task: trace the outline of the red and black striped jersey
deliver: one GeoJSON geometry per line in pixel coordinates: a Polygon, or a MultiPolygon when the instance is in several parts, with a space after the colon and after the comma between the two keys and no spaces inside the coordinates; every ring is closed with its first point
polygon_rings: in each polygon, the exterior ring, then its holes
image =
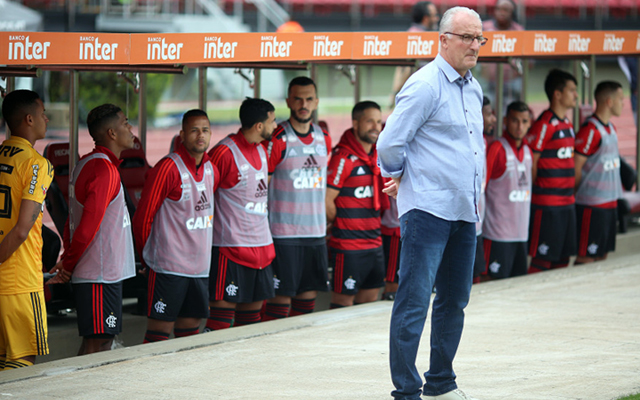
{"type": "Polygon", "coordinates": [[[335,200],[337,212],[333,225],[329,242],[330,247],[342,250],[363,250],[375,248],[382,246],[381,231],[380,210],[376,210],[374,204],[374,179],[377,179],[368,165],[356,156],[349,153],[343,148],[335,148],[329,163],[327,173],[327,187],[341,191],[335,200]]]}
{"type": "Polygon", "coordinates": [[[574,191],[575,181],[574,160],[573,156],[575,139],[572,123],[565,118],[561,119],[550,110],[545,110],[531,128],[528,135],[529,145],[534,153],[541,154],[537,164],[537,175],[533,185],[532,203],[537,205],[550,206],[563,206],[575,203],[574,191]]]}

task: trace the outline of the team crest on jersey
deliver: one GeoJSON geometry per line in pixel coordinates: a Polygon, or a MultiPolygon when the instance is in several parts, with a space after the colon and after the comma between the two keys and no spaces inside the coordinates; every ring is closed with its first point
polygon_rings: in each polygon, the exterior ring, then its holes
{"type": "Polygon", "coordinates": [[[107,317],[105,321],[106,325],[110,328],[115,328],[116,326],[117,321],[117,317],[114,316],[113,313],[111,315],[107,317]]]}
{"type": "Polygon", "coordinates": [[[235,297],[237,294],[238,288],[239,287],[235,285],[234,282],[231,282],[226,288],[225,290],[228,296],[231,297],[235,297]]]}
{"type": "Polygon", "coordinates": [[[316,153],[321,156],[325,156],[327,155],[327,151],[326,146],[322,144],[318,144],[317,146],[316,144],[316,153]]]}
{"type": "Polygon", "coordinates": [[[154,306],[155,311],[160,314],[164,314],[167,304],[162,301],[162,299],[161,299],[157,301],[154,306]]]}
{"type": "Polygon", "coordinates": [[[489,270],[493,273],[498,273],[501,267],[501,266],[496,260],[489,265],[489,270]]]}
{"type": "Polygon", "coordinates": [[[549,247],[549,246],[543,243],[544,244],[540,244],[538,248],[538,252],[542,255],[546,255],[548,253],[549,247]]]}
{"type": "Polygon", "coordinates": [[[587,249],[590,255],[591,254],[596,254],[598,250],[598,246],[599,247],[596,243],[593,243],[589,245],[587,249]]]}
{"type": "Polygon", "coordinates": [[[356,280],[354,280],[351,276],[343,282],[346,289],[350,290],[354,290],[355,288],[356,280]]]}

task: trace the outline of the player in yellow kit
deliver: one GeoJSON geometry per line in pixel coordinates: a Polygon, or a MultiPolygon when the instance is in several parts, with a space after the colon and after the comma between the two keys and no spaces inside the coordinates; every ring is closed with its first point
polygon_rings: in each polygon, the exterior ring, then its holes
{"type": "Polygon", "coordinates": [[[2,112],[12,135],[0,145],[0,371],[33,365],[36,355],[48,355],[46,310],[43,293],[42,254],[42,205],[53,178],[53,168],[49,161],[36,152],[33,146],[36,141],[45,137],[48,122],[43,103],[37,93],[27,90],[18,90],[7,94],[2,105],[2,112]]]}

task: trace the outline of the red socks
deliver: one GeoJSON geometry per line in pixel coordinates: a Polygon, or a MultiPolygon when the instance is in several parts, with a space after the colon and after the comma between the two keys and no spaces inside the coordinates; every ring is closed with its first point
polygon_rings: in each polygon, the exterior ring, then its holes
{"type": "Polygon", "coordinates": [[[210,307],[210,315],[206,323],[205,332],[226,329],[232,326],[233,321],[235,313],[235,309],[231,308],[226,308],[210,307]]]}
{"type": "Polygon", "coordinates": [[[260,314],[260,310],[239,311],[236,311],[235,315],[236,317],[234,326],[241,326],[248,325],[260,322],[261,320],[260,314]]]}
{"type": "Polygon", "coordinates": [[[289,310],[290,306],[287,304],[268,303],[267,301],[264,315],[263,313],[262,321],[267,321],[286,318],[289,314],[289,310]]]}
{"type": "Polygon", "coordinates": [[[160,332],[147,330],[144,339],[143,344],[156,342],[168,340],[169,336],[169,333],[160,332]]]}
{"type": "Polygon", "coordinates": [[[190,328],[186,328],[182,329],[174,328],[174,334],[176,338],[178,338],[190,336],[195,335],[199,333],[199,326],[195,326],[197,327],[190,328]]]}
{"type": "Polygon", "coordinates": [[[315,298],[311,299],[297,299],[293,298],[292,301],[291,311],[289,316],[294,316],[308,314],[313,312],[315,307],[315,298]]]}

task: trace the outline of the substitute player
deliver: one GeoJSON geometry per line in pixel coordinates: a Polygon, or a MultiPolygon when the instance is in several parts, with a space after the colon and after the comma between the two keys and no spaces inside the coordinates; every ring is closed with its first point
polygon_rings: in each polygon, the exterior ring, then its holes
{"type": "Polygon", "coordinates": [[[212,165],[206,152],[209,146],[211,134],[209,118],[204,110],[194,109],[184,114],[180,133],[181,143],[176,150],[165,157],[151,170],[145,184],[134,220],[134,230],[138,249],[149,269],[148,290],[147,330],[144,339],[144,343],[167,340],[172,331],[176,338],[198,334],[201,319],[208,317],[208,278],[211,259],[212,221],[214,208],[213,197],[218,180],[217,169],[212,165]]]}
{"type": "Polygon", "coordinates": [[[331,308],[338,308],[377,300],[379,289],[384,286],[385,270],[381,234],[380,212],[384,208],[388,208],[388,204],[380,204],[388,197],[382,195],[382,179],[378,165],[375,144],[382,128],[382,117],[379,105],[371,101],[363,101],[355,105],[352,111],[352,119],[353,127],[344,132],[333,153],[328,169],[328,185],[326,199],[327,221],[332,224],[329,242],[330,264],[333,268],[331,308]]]}
{"type": "Polygon", "coordinates": [[[48,354],[46,308],[43,294],[41,216],[42,205],[53,177],[53,167],[48,161],[34,150],[33,146],[36,141],[45,137],[48,120],[43,103],[36,92],[25,90],[18,90],[10,93],[3,99],[2,114],[11,132],[11,137],[2,143],[0,150],[0,241],[0,370],[8,370],[33,365],[36,356],[48,354]]]}
{"type": "Polygon", "coordinates": [[[576,254],[576,223],[574,189],[575,181],[574,160],[573,156],[575,137],[573,126],[565,116],[577,103],[577,81],[573,75],[558,69],[552,69],[546,77],[544,87],[550,103],[549,109],[545,110],[531,128],[527,138],[533,151],[532,170],[533,188],[529,235],[529,254],[532,258],[529,273],[544,271],[555,268],[566,267],[569,261],[569,257],[576,254]]]}
{"type": "Polygon", "coordinates": [[[587,120],[578,133],[576,140],[575,169],[576,177],[576,207],[578,239],[578,256],[575,263],[585,263],[605,259],[608,252],[615,250],[617,211],[617,199],[622,198],[622,189],[620,171],[620,160],[616,130],[611,120],[611,116],[621,116],[624,94],[620,83],[613,81],[605,81],[598,84],[595,90],[596,108],[595,113],[587,120]]]}
{"type": "Polygon", "coordinates": [[[486,209],[483,226],[484,248],[486,263],[485,274],[494,279],[504,278],[527,274],[527,244],[531,202],[532,180],[532,152],[524,140],[531,124],[530,108],[523,102],[517,101],[508,105],[504,123],[504,135],[488,146],[487,157],[486,209]]]}
{"type": "Polygon", "coordinates": [[[210,152],[212,161],[220,173],[220,183],[215,195],[215,210],[212,258],[209,285],[210,314],[205,330],[216,330],[228,328],[234,323],[238,326],[261,322],[260,313],[263,301],[274,297],[273,272],[271,265],[275,253],[267,216],[268,192],[268,169],[266,152],[260,143],[271,138],[276,125],[273,104],[261,99],[247,98],[240,107],[241,129],[235,134],[231,134],[217,144],[210,152]]]}
{"type": "Polygon", "coordinates": [[[276,254],[273,264],[275,297],[267,301],[264,318],[268,320],[310,313],[314,310],[317,291],[328,291],[328,260],[326,242],[326,224],[325,205],[327,160],[331,147],[331,137],[316,124],[312,123],[312,116],[318,105],[316,86],[309,77],[296,77],[289,83],[287,103],[290,110],[290,118],[277,127],[271,140],[263,142],[267,149],[269,161],[269,218],[276,254]]]}
{"type": "MultiPolygon", "coordinates": [[[[479,283],[481,280],[481,276],[485,270],[485,256],[482,236],[486,205],[486,176],[487,168],[485,159],[485,166],[483,170],[482,183],[478,204],[478,214],[479,220],[476,224],[476,244],[474,265],[473,272],[473,283],[479,283]]],[[[494,110],[488,97],[483,96],[483,105],[482,109],[483,123],[483,150],[486,152],[488,145],[495,140],[494,134],[496,122],[496,118],[494,110]]]]}
{"type": "Polygon", "coordinates": [[[69,195],[69,217],[64,234],[65,251],[61,261],[51,270],[58,274],[47,283],[65,283],[71,278],[77,313],[78,330],[83,339],[78,355],[94,353],[111,349],[114,337],[122,331],[122,312],[123,280],[135,276],[135,262],[130,217],[125,201],[125,193],[118,169],[120,154],[124,150],[133,148],[134,139],[129,122],[120,107],[110,104],[104,104],[90,111],[87,118],[88,130],[95,144],[94,150],[81,158],[72,173],[69,195]]]}

